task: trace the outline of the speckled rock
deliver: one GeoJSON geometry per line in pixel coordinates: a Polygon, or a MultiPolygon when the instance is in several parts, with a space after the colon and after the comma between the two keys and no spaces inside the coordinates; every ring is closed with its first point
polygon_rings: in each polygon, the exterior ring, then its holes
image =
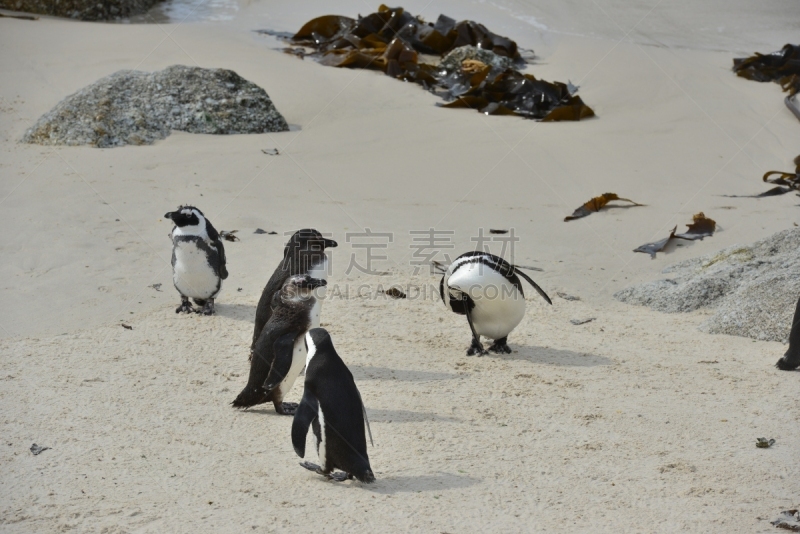
{"type": "Polygon", "coordinates": [[[737,335],[762,340],[786,342],[790,332],[794,310],[800,294],[800,228],[793,228],[746,246],[735,245],[717,253],[673,264],[664,270],[664,274],[673,274],[673,277],[630,287],[616,293],[614,297],[623,302],[647,306],[663,312],[688,312],[703,308],[713,308],[714,314],[699,326],[701,330],[711,333],[737,335]]]}
{"type": "Polygon", "coordinates": [[[89,145],[102,148],[128,145],[151,144],[157,140],[166,138],[173,129],[194,133],[219,134],[263,133],[288,130],[288,125],[264,90],[229,70],[179,66],[172,66],[161,71],[150,73],[128,70],[120,71],[99,80],[64,99],[53,109],[44,115],[24,135],[23,142],[47,145],[89,145]]]}
{"type": "Polygon", "coordinates": [[[483,49],[470,45],[466,45],[454,49],[445,56],[439,63],[439,68],[450,71],[461,67],[463,60],[477,60],[496,69],[504,70],[513,66],[514,62],[511,58],[499,55],[489,50],[483,49]]]}
{"type": "Polygon", "coordinates": [[[101,1],[95,0],[0,0],[0,8],[17,11],[72,18],[89,21],[118,19],[144,13],[161,0],[105,0],[101,1]]]}

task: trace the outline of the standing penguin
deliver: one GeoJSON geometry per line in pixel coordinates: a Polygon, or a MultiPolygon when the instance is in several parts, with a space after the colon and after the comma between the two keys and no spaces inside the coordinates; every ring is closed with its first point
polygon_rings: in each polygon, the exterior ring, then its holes
{"type": "Polygon", "coordinates": [[[196,312],[211,316],[214,312],[214,300],[221,290],[222,281],[228,277],[225,253],[219,234],[210,222],[199,209],[193,206],[179,206],[176,211],[166,213],[164,217],[173,221],[175,225],[171,233],[173,244],[172,262],[174,286],[181,295],[181,304],[175,312],[195,312],[188,299],[193,299],[198,306],[204,307],[196,312]]]}
{"type": "Polygon", "coordinates": [[[306,373],[303,397],[294,417],[292,428],[292,442],[296,453],[303,459],[309,424],[313,427],[321,467],[306,461],[299,465],[337,481],[355,478],[366,483],[374,482],[375,478],[370,466],[366,448],[365,423],[369,432],[369,425],[362,400],[351,373],[336,351],[328,332],[322,328],[316,328],[309,331],[305,337],[307,348],[306,373]],[[341,469],[343,473],[334,473],[335,468],[341,469]]]}
{"type": "MultiPolygon", "coordinates": [[[[281,290],[288,277],[295,275],[306,274],[313,278],[327,280],[328,260],[324,249],[337,247],[337,242],[333,240],[324,238],[316,229],[301,229],[292,236],[284,248],[284,257],[272,275],[263,291],[256,310],[254,331],[251,349],[255,348],[256,343],[272,313],[271,305],[274,294],[281,290]]],[[[312,314],[312,328],[320,326],[320,318],[321,302],[317,301],[312,314]]],[[[319,292],[318,297],[324,297],[324,292],[319,292]]]]}
{"type": "Polygon", "coordinates": [[[472,343],[467,351],[467,355],[483,355],[487,353],[480,341],[481,334],[495,341],[488,350],[499,353],[511,353],[511,349],[507,344],[507,336],[521,321],[524,316],[526,306],[520,276],[529,282],[548,303],[552,304],[551,299],[532,279],[517,267],[490,253],[478,251],[472,251],[464,254],[455,259],[444,274],[440,283],[440,294],[445,304],[449,306],[453,312],[466,316],[473,335],[472,343]]]}
{"type": "Polygon", "coordinates": [[[297,403],[284,403],[283,399],[288,393],[305,364],[306,350],[304,335],[311,327],[311,314],[316,302],[314,289],[327,285],[325,280],[312,278],[305,274],[290,277],[284,284],[281,290],[273,295],[271,306],[272,313],[255,344],[250,363],[250,371],[247,385],[232,403],[234,407],[245,408],[270,401],[274,404],[276,412],[283,415],[293,415],[297,407],[297,403]]]}

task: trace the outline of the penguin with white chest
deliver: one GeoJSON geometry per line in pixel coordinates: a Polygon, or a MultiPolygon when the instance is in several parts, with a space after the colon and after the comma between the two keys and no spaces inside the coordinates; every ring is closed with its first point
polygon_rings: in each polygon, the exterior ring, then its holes
{"type": "Polygon", "coordinates": [[[375,478],[370,466],[366,445],[365,426],[369,432],[369,424],[361,397],[350,371],[335,350],[329,333],[324,328],[316,328],[309,331],[305,337],[308,353],[303,397],[294,417],[292,428],[292,442],[297,455],[304,459],[307,432],[311,425],[315,436],[320,465],[302,461],[301,466],[336,481],[342,481],[353,478],[366,483],[374,482],[375,478]],[[338,468],[342,472],[334,472],[338,468]]]}
{"type": "Polygon", "coordinates": [[[173,221],[175,225],[171,233],[173,244],[172,262],[174,286],[181,295],[181,305],[176,309],[176,313],[185,312],[195,312],[188,299],[192,298],[198,306],[203,306],[196,312],[208,315],[214,314],[214,300],[221,290],[223,280],[228,277],[224,247],[217,231],[199,209],[193,206],[180,206],[176,211],[166,213],[164,217],[173,221]]]}
{"type": "Polygon", "coordinates": [[[304,275],[297,275],[288,278],[280,291],[274,294],[272,300],[272,313],[255,344],[250,361],[250,371],[247,385],[232,403],[235,408],[245,408],[272,401],[277,413],[284,415],[293,415],[297,407],[296,403],[283,402],[306,363],[306,348],[304,336],[311,327],[311,314],[316,303],[315,290],[326,285],[327,281],[304,275]]]}
{"type": "MultiPolygon", "coordinates": [[[[337,242],[331,239],[324,238],[321,233],[314,229],[301,229],[293,234],[285,246],[283,259],[273,273],[263,291],[256,310],[253,339],[251,349],[255,348],[256,343],[272,313],[272,300],[275,293],[280,291],[287,279],[292,276],[306,274],[315,279],[327,280],[328,259],[324,249],[337,247],[337,242]]],[[[312,328],[320,326],[320,319],[321,303],[318,298],[315,308],[312,313],[312,328]]],[[[320,290],[316,293],[320,299],[324,297],[324,290],[320,290]]]]}
{"type": "Polygon", "coordinates": [[[480,341],[480,336],[484,336],[495,341],[487,350],[498,353],[511,353],[511,349],[507,344],[507,336],[521,321],[524,316],[526,306],[520,277],[524,278],[550,305],[552,302],[546,293],[526,274],[517,267],[490,253],[478,251],[472,251],[464,254],[455,259],[445,272],[440,282],[440,294],[443,301],[454,313],[466,315],[472,334],[472,342],[466,355],[483,355],[487,353],[480,341]]]}

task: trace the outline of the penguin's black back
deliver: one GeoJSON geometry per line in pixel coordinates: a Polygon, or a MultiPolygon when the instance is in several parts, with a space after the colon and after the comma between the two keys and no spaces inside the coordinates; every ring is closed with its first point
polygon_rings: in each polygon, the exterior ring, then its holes
{"type": "MultiPolygon", "coordinates": [[[[361,481],[368,482],[375,480],[368,459],[365,431],[364,410],[361,397],[351,373],[336,351],[327,332],[320,327],[308,332],[316,344],[316,351],[306,370],[304,398],[307,391],[315,397],[323,413],[326,429],[326,465],[321,467],[327,471],[337,468],[351,474],[361,481]]],[[[319,419],[314,419],[313,426],[319,444],[319,419]]]]}
{"type": "Polygon", "coordinates": [[[286,334],[295,333],[297,337],[304,335],[310,326],[310,310],[314,303],[313,299],[308,301],[286,302],[281,300],[280,290],[273,294],[270,305],[272,312],[270,317],[253,346],[249,377],[247,385],[232,403],[234,407],[242,408],[264,403],[272,400],[272,392],[265,389],[264,384],[275,360],[275,343],[286,334]]]}
{"type": "Polygon", "coordinates": [[[284,248],[284,257],[276,268],[262,292],[256,311],[253,338],[251,348],[254,349],[262,330],[272,314],[272,296],[281,289],[288,278],[295,275],[308,274],[312,267],[326,259],[324,247],[308,247],[308,237],[323,239],[319,231],[307,229],[298,231],[294,234],[284,248]]]}

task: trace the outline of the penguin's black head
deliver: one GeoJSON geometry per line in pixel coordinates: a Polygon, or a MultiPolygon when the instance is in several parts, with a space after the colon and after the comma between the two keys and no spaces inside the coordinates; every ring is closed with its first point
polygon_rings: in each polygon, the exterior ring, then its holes
{"type": "Polygon", "coordinates": [[[185,206],[181,205],[176,211],[166,213],[164,217],[173,221],[176,226],[180,227],[191,226],[198,226],[204,218],[203,213],[197,208],[193,206],[185,206]]]}
{"type": "Polygon", "coordinates": [[[315,328],[310,330],[306,333],[305,340],[308,361],[312,360],[318,351],[322,350],[323,353],[330,354],[331,351],[335,353],[331,337],[327,330],[323,328],[315,328]]]}
{"type": "Polygon", "coordinates": [[[284,256],[288,255],[290,251],[294,253],[302,252],[321,253],[327,248],[334,248],[338,246],[337,242],[331,239],[324,238],[321,233],[314,229],[302,229],[294,233],[285,246],[284,256]]]}

